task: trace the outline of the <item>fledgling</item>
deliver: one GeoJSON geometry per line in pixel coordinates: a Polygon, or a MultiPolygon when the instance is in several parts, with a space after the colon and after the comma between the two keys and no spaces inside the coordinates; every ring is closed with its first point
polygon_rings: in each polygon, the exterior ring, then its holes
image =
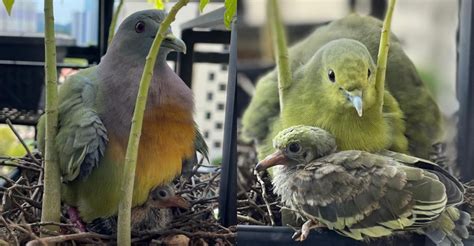
{"type": "MultiPolygon", "coordinates": [[[[132,209],[131,214],[131,225],[132,231],[140,232],[141,231],[153,231],[167,228],[173,220],[172,208],[178,208],[187,209],[191,206],[189,202],[182,197],[176,194],[172,186],[170,185],[166,185],[155,188],[151,191],[147,201],[143,204],[132,209]]],[[[86,226],[88,230],[104,234],[115,234],[117,231],[117,215],[110,218],[100,218],[93,221],[86,226]]]]}
{"type": "MultiPolygon", "coordinates": [[[[78,210],[81,219],[85,222],[90,222],[95,219],[111,217],[117,214],[121,191],[124,161],[139,84],[149,50],[162,21],[166,15],[165,11],[155,10],[143,10],[135,13],[126,18],[118,29],[106,54],[98,65],[81,71],[69,77],[59,89],[58,132],[54,139],[58,155],[62,181],[62,199],[68,205],[78,210]]],[[[175,37],[170,29],[166,33],[157,56],[145,110],[137,160],[132,207],[145,203],[151,190],[155,187],[170,183],[182,170],[182,161],[193,157],[196,150],[195,145],[205,146],[197,131],[193,118],[194,105],[192,91],[168,65],[165,58],[171,51],[184,52],[187,48],[183,41],[175,37]]],[[[44,116],[38,123],[38,142],[40,150],[44,150],[44,116]]],[[[207,149],[197,149],[206,155],[207,149]]]]}
{"type": "Polygon", "coordinates": [[[336,139],[328,132],[320,128],[299,125],[281,131],[274,139],[274,146],[277,150],[259,163],[256,168],[259,170],[280,164],[273,181],[274,190],[281,198],[284,204],[297,211],[304,218],[308,220],[303,226],[300,240],[304,240],[313,224],[318,221],[339,233],[357,240],[386,236],[398,231],[414,231],[425,234],[438,245],[462,245],[461,239],[468,237],[467,225],[470,221],[470,215],[453,207],[463,201],[464,188],[459,181],[443,169],[429,161],[390,151],[383,151],[376,154],[354,150],[336,152],[336,139]]]}

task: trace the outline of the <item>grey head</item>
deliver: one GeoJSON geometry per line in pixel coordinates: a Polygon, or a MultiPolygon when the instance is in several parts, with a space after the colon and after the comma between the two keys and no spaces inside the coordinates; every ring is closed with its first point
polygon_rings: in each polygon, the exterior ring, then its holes
{"type": "MultiPolygon", "coordinates": [[[[148,53],[159,28],[167,14],[165,11],[159,10],[144,10],[136,12],[129,16],[122,22],[117,31],[107,52],[109,54],[119,54],[126,57],[136,57],[145,58],[148,53]]],[[[170,28],[166,33],[165,38],[162,43],[160,48],[159,55],[165,57],[171,51],[186,52],[186,45],[182,40],[174,36],[170,28]]]]}

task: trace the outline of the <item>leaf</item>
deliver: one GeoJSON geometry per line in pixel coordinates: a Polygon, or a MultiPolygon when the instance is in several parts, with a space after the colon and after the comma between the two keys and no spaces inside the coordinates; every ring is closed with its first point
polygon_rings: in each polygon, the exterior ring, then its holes
{"type": "Polygon", "coordinates": [[[209,0],[200,0],[199,6],[200,12],[204,12],[203,11],[205,7],[209,2],[209,0]]]}
{"type": "Polygon", "coordinates": [[[224,21],[226,28],[230,29],[233,18],[236,13],[237,7],[237,0],[225,0],[225,7],[226,9],[224,15],[224,21]]]}
{"type": "Polygon", "coordinates": [[[168,0],[148,0],[149,3],[153,3],[154,4],[156,9],[163,10],[165,9],[165,2],[168,2],[168,0]]]}
{"type": "Polygon", "coordinates": [[[3,0],[4,5],[8,13],[8,15],[11,15],[11,11],[14,3],[14,0],[3,0]]]}

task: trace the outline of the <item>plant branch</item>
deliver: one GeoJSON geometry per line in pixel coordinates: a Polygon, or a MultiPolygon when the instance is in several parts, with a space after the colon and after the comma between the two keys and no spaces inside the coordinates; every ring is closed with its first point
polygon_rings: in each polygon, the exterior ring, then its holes
{"type": "Polygon", "coordinates": [[[131,226],[130,222],[131,216],[131,210],[133,195],[133,188],[135,176],[136,163],[138,154],[138,150],[142,127],[143,119],[148,93],[150,82],[153,75],[153,69],[155,65],[157,55],[162,42],[171,24],[175,19],[176,13],[190,1],[188,0],[179,0],[172,8],[167,16],[161,24],[160,27],[147,56],[145,65],[141,79],[134,112],[132,120],[131,128],[125,159],[125,163],[121,188],[121,200],[119,206],[118,231],[118,237],[117,239],[118,245],[131,245],[131,226]]]}
{"type": "Polygon", "coordinates": [[[108,40],[108,44],[109,46],[114,36],[115,32],[116,25],[118,17],[119,14],[123,5],[124,1],[125,0],[120,0],[119,4],[113,15],[110,25],[109,30],[108,40]]]}
{"type": "Polygon", "coordinates": [[[280,112],[282,112],[284,107],[284,103],[286,91],[291,85],[292,81],[292,77],[289,62],[288,47],[287,49],[286,36],[285,29],[282,23],[278,5],[277,0],[267,0],[267,21],[270,25],[271,36],[273,41],[273,47],[275,59],[277,64],[278,78],[279,97],[280,105],[280,112]]]}
{"type": "Polygon", "coordinates": [[[385,80],[388,55],[390,44],[390,34],[392,18],[393,13],[395,4],[396,4],[396,0],[390,0],[386,15],[384,21],[381,33],[379,48],[377,61],[376,82],[375,87],[377,95],[378,105],[380,105],[380,110],[382,110],[383,105],[385,80]]]}
{"type": "MultiPolygon", "coordinates": [[[[41,222],[60,222],[60,174],[57,159],[57,153],[54,144],[54,139],[57,133],[58,111],[58,98],[56,58],[55,33],[54,28],[54,23],[53,0],[44,0],[45,26],[45,72],[46,94],[46,102],[45,117],[46,121],[45,148],[44,179],[44,192],[42,202],[42,211],[41,222]]],[[[50,230],[57,230],[58,226],[46,226],[50,230]]]]}

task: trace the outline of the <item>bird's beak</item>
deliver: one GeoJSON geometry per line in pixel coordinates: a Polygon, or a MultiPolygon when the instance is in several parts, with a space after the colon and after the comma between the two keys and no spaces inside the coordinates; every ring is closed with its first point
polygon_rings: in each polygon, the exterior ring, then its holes
{"type": "Polygon", "coordinates": [[[188,209],[191,207],[191,204],[184,198],[178,195],[175,195],[162,202],[161,201],[160,207],[163,208],[170,208],[175,207],[179,208],[188,209]]]}
{"type": "Polygon", "coordinates": [[[256,168],[255,166],[256,171],[262,171],[267,169],[273,166],[278,165],[284,165],[288,163],[288,158],[284,155],[282,151],[279,150],[268,156],[266,158],[258,163],[257,162],[256,168]]]}
{"type": "Polygon", "coordinates": [[[177,52],[181,52],[185,54],[186,52],[186,45],[183,40],[180,39],[175,36],[171,33],[167,33],[162,43],[162,46],[169,48],[177,52]]]}
{"type": "Polygon", "coordinates": [[[363,113],[363,109],[362,92],[359,90],[355,90],[350,92],[348,91],[346,91],[346,95],[348,99],[356,110],[358,114],[359,117],[362,117],[363,113]]]}

